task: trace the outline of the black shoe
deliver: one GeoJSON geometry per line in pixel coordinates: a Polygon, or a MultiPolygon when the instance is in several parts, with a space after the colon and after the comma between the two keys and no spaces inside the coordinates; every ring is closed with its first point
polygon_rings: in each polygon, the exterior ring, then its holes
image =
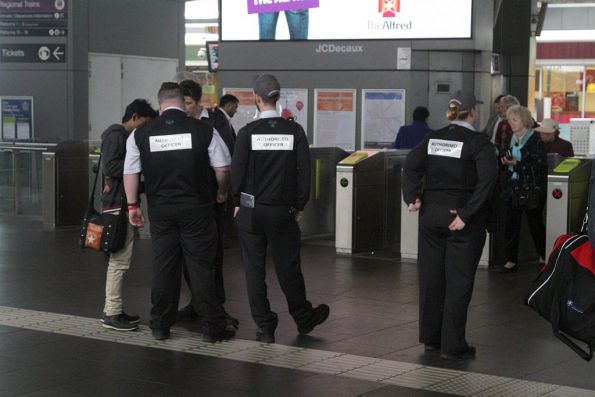
{"type": "Polygon", "coordinates": [[[505,274],[517,272],[518,270],[518,266],[516,263],[513,267],[509,267],[503,266],[499,269],[499,273],[501,274],[505,274]]]}
{"type": "Polygon", "coordinates": [[[112,329],[120,331],[135,331],[138,327],[138,323],[133,323],[129,321],[121,314],[117,315],[111,316],[104,316],[102,326],[105,328],[112,329]]]}
{"type": "Polygon", "coordinates": [[[425,345],[424,343],[424,348],[425,352],[429,352],[436,351],[440,350],[441,346],[440,344],[426,343],[425,345]]]}
{"type": "Polygon", "coordinates": [[[235,330],[227,329],[227,328],[222,331],[223,332],[217,333],[203,333],[202,340],[205,342],[209,343],[213,343],[221,341],[228,340],[234,337],[235,335],[235,330]]]}
{"type": "Polygon", "coordinates": [[[194,308],[192,304],[192,302],[181,309],[179,309],[176,316],[176,320],[179,321],[190,321],[197,320],[199,317],[194,308]]]}
{"type": "Polygon", "coordinates": [[[258,328],[256,335],[256,340],[260,342],[269,344],[270,343],[275,343],[275,333],[274,335],[275,329],[273,328],[272,330],[269,326],[269,328],[258,328]]]}
{"type": "Polygon", "coordinates": [[[170,330],[168,329],[152,329],[152,335],[154,339],[159,340],[164,340],[170,338],[170,330]]]}
{"type": "Polygon", "coordinates": [[[451,360],[456,359],[462,360],[467,359],[471,359],[475,357],[476,349],[472,346],[468,346],[464,348],[457,351],[453,353],[448,353],[444,352],[440,354],[440,358],[447,359],[451,360]]]}
{"type": "MultiPolygon", "coordinates": [[[[125,320],[133,324],[138,324],[140,321],[140,316],[136,315],[130,315],[124,312],[122,312],[121,315],[125,320]]],[[[102,317],[100,318],[100,322],[103,323],[105,322],[105,318],[106,316],[105,311],[103,314],[102,312],[102,317]]]]}
{"type": "Polygon", "coordinates": [[[328,318],[330,311],[329,306],[325,304],[321,304],[312,310],[311,318],[309,324],[302,326],[298,325],[298,330],[299,334],[304,335],[309,333],[318,325],[324,322],[328,318]]]}
{"type": "Polygon", "coordinates": [[[240,328],[239,327],[239,320],[231,316],[227,313],[226,314],[226,324],[228,327],[232,327],[236,329],[240,328]]]}

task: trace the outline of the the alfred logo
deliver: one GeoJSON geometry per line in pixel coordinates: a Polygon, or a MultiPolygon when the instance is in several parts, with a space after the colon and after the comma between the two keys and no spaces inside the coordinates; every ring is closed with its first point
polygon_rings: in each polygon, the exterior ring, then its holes
{"type": "Polygon", "coordinates": [[[379,0],[378,8],[378,12],[381,13],[384,18],[394,18],[399,11],[400,13],[400,0],[379,0]]]}
{"type": "Polygon", "coordinates": [[[315,51],[318,53],[363,53],[365,48],[361,45],[347,45],[325,44],[319,44],[315,51]]]}

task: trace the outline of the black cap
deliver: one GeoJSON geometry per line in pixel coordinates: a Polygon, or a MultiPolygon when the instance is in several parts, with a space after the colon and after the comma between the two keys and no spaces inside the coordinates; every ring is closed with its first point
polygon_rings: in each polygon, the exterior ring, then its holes
{"type": "Polygon", "coordinates": [[[483,104],[483,102],[476,99],[473,93],[469,91],[457,90],[453,95],[449,101],[449,104],[454,102],[458,104],[460,110],[465,110],[470,108],[478,104],[483,104]]]}
{"type": "Polygon", "coordinates": [[[280,85],[277,79],[273,75],[267,74],[263,74],[258,76],[257,76],[254,82],[253,87],[254,93],[262,98],[271,98],[275,96],[280,94],[280,85]]]}

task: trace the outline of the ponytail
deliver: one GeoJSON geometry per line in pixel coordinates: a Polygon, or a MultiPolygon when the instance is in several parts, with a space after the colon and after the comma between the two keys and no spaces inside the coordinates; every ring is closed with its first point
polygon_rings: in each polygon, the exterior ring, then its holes
{"type": "Polygon", "coordinates": [[[459,105],[456,101],[451,101],[448,105],[448,109],[446,114],[446,118],[450,121],[458,120],[462,120],[466,119],[470,111],[470,109],[468,109],[460,110],[459,105]]]}

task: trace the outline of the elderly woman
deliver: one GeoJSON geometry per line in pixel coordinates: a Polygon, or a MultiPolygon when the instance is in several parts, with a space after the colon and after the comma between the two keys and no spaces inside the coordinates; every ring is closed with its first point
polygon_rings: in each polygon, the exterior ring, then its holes
{"type": "Polygon", "coordinates": [[[530,111],[524,107],[516,105],[507,109],[507,119],[513,133],[508,148],[501,158],[501,162],[506,168],[507,176],[503,190],[507,207],[506,228],[506,262],[499,272],[504,273],[511,273],[518,270],[518,252],[522,214],[526,215],[532,238],[541,262],[545,259],[545,227],[543,221],[543,212],[547,182],[547,159],[543,143],[538,133],[531,130],[533,123],[530,111]]]}

